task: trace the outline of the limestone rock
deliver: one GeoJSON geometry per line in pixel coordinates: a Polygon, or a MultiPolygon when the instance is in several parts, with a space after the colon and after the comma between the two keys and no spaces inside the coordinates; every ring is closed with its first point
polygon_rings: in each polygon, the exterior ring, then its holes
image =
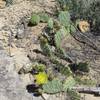
{"type": "Polygon", "coordinates": [[[18,75],[14,69],[15,69],[15,67],[13,59],[11,57],[7,56],[6,52],[4,50],[0,50],[0,99],[3,100],[34,100],[31,98],[33,98],[31,94],[28,94],[26,90],[24,85],[21,83],[23,83],[18,75]]]}

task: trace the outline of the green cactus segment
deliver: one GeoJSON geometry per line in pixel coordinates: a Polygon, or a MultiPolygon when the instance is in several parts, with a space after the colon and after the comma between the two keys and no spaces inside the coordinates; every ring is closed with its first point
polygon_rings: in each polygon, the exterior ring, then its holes
{"type": "Polygon", "coordinates": [[[43,90],[45,93],[52,94],[58,93],[62,91],[62,82],[60,80],[56,79],[55,79],[51,81],[50,81],[46,84],[43,85],[43,90]]]}
{"type": "Polygon", "coordinates": [[[72,75],[72,72],[68,66],[66,67],[65,65],[64,67],[60,67],[60,73],[62,73],[64,75],[68,76],[72,75]]]}
{"type": "Polygon", "coordinates": [[[35,64],[37,65],[32,65],[32,68],[38,72],[44,72],[46,70],[46,66],[43,64],[35,64]]]}
{"type": "Polygon", "coordinates": [[[39,15],[35,14],[34,13],[31,17],[30,22],[32,25],[36,25],[40,22],[40,18],[39,15]]]}
{"type": "Polygon", "coordinates": [[[48,45],[47,43],[41,46],[41,47],[44,54],[48,56],[52,56],[52,52],[50,46],[51,45],[48,45]]]}
{"type": "Polygon", "coordinates": [[[48,27],[51,29],[53,29],[53,25],[54,23],[52,18],[51,17],[48,21],[48,27]]]}
{"type": "Polygon", "coordinates": [[[40,16],[40,21],[44,23],[47,23],[49,19],[49,16],[45,13],[41,13],[39,14],[40,16]]]}
{"type": "Polygon", "coordinates": [[[75,81],[73,77],[71,76],[69,76],[65,81],[63,84],[63,91],[67,91],[67,90],[72,88],[75,84],[75,81]]]}
{"type": "Polygon", "coordinates": [[[51,47],[48,43],[48,41],[45,37],[41,36],[40,39],[40,45],[42,50],[44,54],[48,56],[52,56],[52,52],[51,47]]]}
{"type": "Polygon", "coordinates": [[[70,24],[70,13],[67,11],[61,11],[58,17],[58,18],[60,22],[63,26],[68,27],[70,24]]]}
{"type": "Polygon", "coordinates": [[[63,84],[60,80],[56,79],[55,79],[51,81],[50,81],[47,83],[43,85],[43,90],[45,93],[52,94],[58,93],[64,91],[66,92],[67,91],[72,88],[75,84],[75,79],[74,81],[73,76],[72,78],[71,76],[67,78],[63,84]]]}
{"type": "Polygon", "coordinates": [[[66,37],[69,33],[63,25],[62,28],[58,31],[56,32],[55,37],[55,44],[57,48],[60,48],[61,41],[66,37]]]}
{"type": "Polygon", "coordinates": [[[70,33],[75,33],[76,31],[76,30],[75,26],[71,25],[70,26],[70,33]]]}
{"type": "Polygon", "coordinates": [[[67,77],[72,75],[73,74],[71,70],[68,66],[63,64],[60,62],[59,61],[57,57],[56,56],[52,56],[51,58],[51,62],[56,65],[53,67],[57,70],[59,70],[57,71],[63,75],[67,76],[67,77]]]}

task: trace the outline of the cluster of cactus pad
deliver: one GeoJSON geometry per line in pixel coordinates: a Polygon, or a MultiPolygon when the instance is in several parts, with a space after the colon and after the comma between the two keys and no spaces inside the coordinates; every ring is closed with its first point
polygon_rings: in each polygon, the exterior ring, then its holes
{"type": "Polygon", "coordinates": [[[30,24],[32,24],[34,26],[38,24],[40,23],[38,22],[43,22],[44,23],[48,22],[49,18],[49,17],[46,13],[42,13],[36,14],[37,13],[33,14],[32,15],[30,20],[30,24]]]}
{"type": "Polygon", "coordinates": [[[69,77],[63,82],[58,79],[54,79],[51,81],[50,81],[47,83],[43,85],[43,92],[50,94],[53,94],[61,92],[67,92],[67,90],[72,88],[75,84],[75,81],[71,76],[69,77]]]}
{"type": "MultiPolygon", "coordinates": [[[[46,67],[44,67],[41,65],[35,68],[39,70],[39,72],[36,76],[37,82],[35,82],[39,85],[43,84],[42,85],[42,91],[43,93],[54,94],[62,92],[69,92],[67,91],[72,89],[72,88],[76,83],[73,77],[73,74],[71,68],[67,65],[62,64],[64,63],[59,62],[59,58],[60,59],[66,60],[64,59],[68,57],[66,54],[66,53],[62,47],[61,49],[61,44],[62,40],[68,36],[71,32],[75,32],[76,30],[74,26],[71,21],[71,17],[69,12],[67,11],[60,11],[57,20],[54,19],[49,17],[48,15],[44,14],[33,14],[30,21],[33,25],[37,25],[40,22],[47,23],[47,27],[46,27],[48,31],[43,31],[39,39],[40,39],[40,46],[44,55],[47,56],[51,63],[54,64],[53,68],[58,70],[55,71],[59,71],[56,73],[59,73],[65,77],[65,81],[60,80],[59,77],[53,77],[50,81],[49,79],[49,75],[43,70],[46,70],[46,67]],[[54,44],[49,43],[53,40],[54,42],[54,44]],[[54,47],[54,50],[51,48],[54,47]]],[[[81,70],[83,70],[80,66],[76,67],[81,70]]],[[[76,96],[77,93],[72,91],[76,96]]],[[[76,99],[74,100],[78,100],[80,99],[76,99]]],[[[69,94],[71,93],[70,91],[69,94]]],[[[73,98],[75,98],[74,96],[73,98]]]]}

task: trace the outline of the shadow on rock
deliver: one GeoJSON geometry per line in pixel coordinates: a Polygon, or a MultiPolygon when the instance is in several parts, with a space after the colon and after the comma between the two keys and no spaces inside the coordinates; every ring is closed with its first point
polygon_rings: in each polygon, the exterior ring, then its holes
{"type": "Polygon", "coordinates": [[[37,97],[41,95],[41,93],[39,93],[39,86],[36,86],[35,84],[31,84],[26,86],[26,90],[30,93],[34,93],[32,94],[37,97]]]}

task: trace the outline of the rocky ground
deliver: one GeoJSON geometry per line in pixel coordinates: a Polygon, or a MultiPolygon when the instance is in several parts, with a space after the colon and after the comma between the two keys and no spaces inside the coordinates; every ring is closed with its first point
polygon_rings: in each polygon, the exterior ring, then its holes
{"type": "MultiPolygon", "coordinates": [[[[40,46],[38,42],[38,37],[45,26],[47,24],[39,24],[38,26],[34,27],[31,28],[26,26],[26,24],[30,17],[32,13],[33,12],[37,12],[44,11],[44,10],[49,13],[52,13],[54,6],[55,8],[55,4],[54,0],[45,0],[42,2],[41,3],[42,0],[14,0],[14,4],[9,6],[10,7],[5,7],[5,2],[0,9],[0,100],[42,100],[42,98],[38,97],[38,98],[33,96],[32,94],[28,93],[26,87],[28,84],[32,84],[33,81],[29,74],[23,75],[19,75],[18,72],[23,66],[27,67],[31,65],[32,62],[30,60],[27,56],[28,55],[30,55],[30,57],[36,57],[36,53],[32,52],[34,49],[39,49],[40,51],[40,46]]],[[[80,43],[78,46],[76,39],[75,41],[72,37],[68,39],[67,40],[66,43],[68,43],[66,49],[69,49],[69,47],[73,48],[77,48],[76,47],[80,50],[80,43]],[[70,40],[70,43],[67,42],[70,40]]],[[[49,100],[54,100],[52,99],[61,100],[58,95],[58,98],[54,96],[45,95],[46,99],[49,100]]],[[[95,76],[99,78],[100,73],[99,69],[98,72],[96,71],[97,67],[96,69],[91,71],[92,75],[97,75],[95,76]]],[[[91,99],[92,100],[99,100],[100,98],[98,98],[92,97],[90,96],[92,95],[87,95],[85,100],[89,100],[89,97],[91,97],[91,99]]],[[[99,56],[96,61],[96,63],[94,63],[94,69],[97,64],[99,68],[100,65],[99,60],[100,62],[99,56]]],[[[98,82],[100,82],[99,79],[98,82]]]]}
{"type": "MultiPolygon", "coordinates": [[[[36,12],[43,11],[49,2],[46,0],[45,4],[42,5],[42,6],[37,2],[36,1],[32,2],[29,0],[14,0],[16,1],[14,5],[10,5],[9,7],[0,7],[3,9],[0,9],[0,100],[35,100],[41,100],[41,98],[36,98],[27,92],[26,88],[26,84],[27,85],[32,83],[29,77],[29,75],[21,76],[18,75],[18,73],[19,69],[25,65],[29,65],[31,63],[27,56],[27,53],[25,49],[25,44],[27,44],[27,41],[25,40],[24,39],[22,43],[21,41],[23,40],[19,40],[17,41],[15,37],[17,35],[20,37],[18,38],[23,38],[22,36],[24,33],[25,35],[23,25],[19,30],[20,26],[16,26],[22,24],[21,20],[24,18],[28,19],[32,12],[36,12]],[[10,41],[8,40],[10,39],[14,42],[11,42],[11,48],[9,45],[10,41]],[[22,35],[20,35],[21,33],[22,35]]],[[[27,31],[31,33],[26,33],[28,34],[32,33],[29,31],[27,31]]],[[[50,11],[50,9],[47,10],[50,11]]],[[[33,31],[32,34],[34,33],[33,31]]]]}

